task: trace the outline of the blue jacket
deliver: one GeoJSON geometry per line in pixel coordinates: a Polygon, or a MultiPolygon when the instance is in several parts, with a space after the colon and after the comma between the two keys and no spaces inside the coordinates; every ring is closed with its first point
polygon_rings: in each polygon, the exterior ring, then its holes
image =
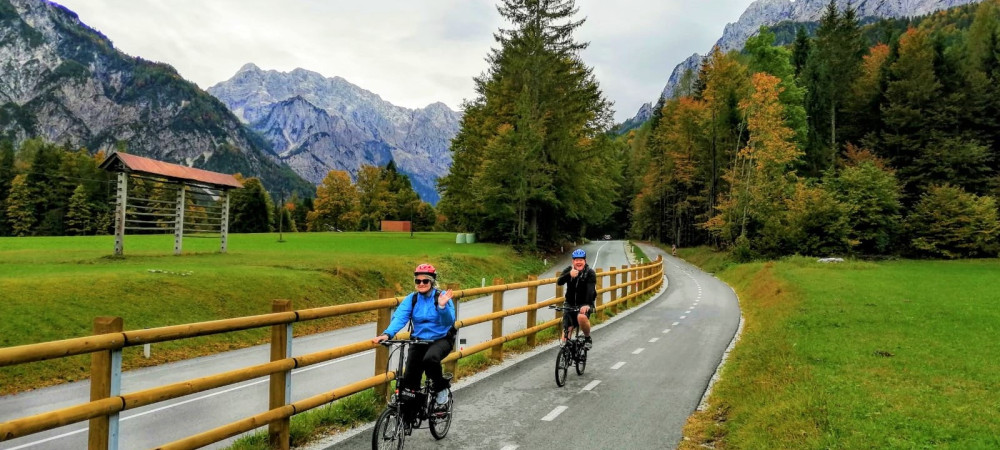
{"type": "Polygon", "coordinates": [[[454,324],[456,316],[453,300],[449,300],[443,308],[438,307],[434,299],[437,289],[432,289],[425,295],[421,295],[417,292],[412,293],[402,300],[393,315],[389,325],[383,332],[391,337],[395,336],[412,318],[413,326],[411,337],[426,340],[435,340],[445,337],[454,324]],[[413,296],[416,296],[416,302],[413,301],[413,296]]]}

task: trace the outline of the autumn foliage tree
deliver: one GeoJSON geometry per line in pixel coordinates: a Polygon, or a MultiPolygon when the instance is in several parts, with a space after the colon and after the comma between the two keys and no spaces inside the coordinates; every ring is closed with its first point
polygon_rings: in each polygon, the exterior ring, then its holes
{"type": "Polygon", "coordinates": [[[313,210],[307,213],[307,226],[309,231],[329,231],[333,229],[343,231],[356,229],[360,221],[359,200],[359,192],[353,184],[347,172],[334,170],[329,172],[317,189],[317,194],[313,204],[313,210]]]}
{"type": "Polygon", "coordinates": [[[784,200],[790,197],[796,181],[795,175],[788,171],[792,164],[802,153],[792,141],[795,132],[784,123],[784,108],[778,99],[780,92],[779,84],[781,80],[764,72],[752,75],[752,95],[739,103],[745,113],[748,132],[748,144],[738,152],[735,164],[726,172],[725,177],[729,184],[729,191],[720,196],[717,215],[707,222],[706,226],[729,244],[736,244],[737,238],[742,238],[761,251],[770,253],[780,249],[781,237],[781,221],[784,200]]]}

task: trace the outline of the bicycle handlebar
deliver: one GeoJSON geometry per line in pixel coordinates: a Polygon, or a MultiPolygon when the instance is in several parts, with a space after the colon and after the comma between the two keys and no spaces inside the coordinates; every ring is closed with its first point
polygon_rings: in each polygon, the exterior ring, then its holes
{"type": "Polygon", "coordinates": [[[551,305],[550,304],[549,309],[574,311],[575,312],[580,310],[580,307],[566,306],[561,306],[551,305]]]}
{"type": "Polygon", "coordinates": [[[387,339],[379,343],[380,345],[389,346],[393,344],[400,344],[423,345],[428,345],[434,342],[433,340],[409,339],[387,339]]]}

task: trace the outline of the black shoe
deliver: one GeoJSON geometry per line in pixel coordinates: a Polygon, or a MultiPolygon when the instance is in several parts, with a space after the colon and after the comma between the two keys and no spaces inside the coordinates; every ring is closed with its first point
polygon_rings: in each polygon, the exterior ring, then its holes
{"type": "Polygon", "coordinates": [[[584,348],[588,350],[592,348],[593,343],[592,342],[592,338],[589,336],[585,336],[584,341],[584,348]]]}

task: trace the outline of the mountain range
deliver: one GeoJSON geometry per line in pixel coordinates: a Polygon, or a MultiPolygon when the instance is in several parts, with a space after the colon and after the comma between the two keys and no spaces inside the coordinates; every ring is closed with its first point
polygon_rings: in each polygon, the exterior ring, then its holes
{"type": "Polygon", "coordinates": [[[93,152],[120,150],[165,161],[216,171],[261,177],[268,189],[310,193],[314,188],[280,161],[269,145],[253,133],[219,101],[183,78],[169,65],[147,61],[118,51],[108,38],[82,23],[75,13],[59,5],[40,0],[0,0],[0,135],[18,143],[31,138],[39,138],[75,149],[83,147],[93,152]]]}
{"type": "Polygon", "coordinates": [[[439,198],[436,189],[436,179],[447,174],[452,162],[449,143],[458,131],[461,115],[440,102],[418,109],[409,109],[393,105],[380,97],[339,77],[325,77],[318,73],[299,68],[290,72],[266,71],[251,63],[245,65],[230,79],[210,87],[208,91],[228,106],[233,113],[270,143],[280,159],[313,184],[319,184],[330,170],[345,170],[355,177],[361,165],[384,165],[393,159],[398,170],[409,176],[414,189],[423,200],[435,204],[439,198]]]}

